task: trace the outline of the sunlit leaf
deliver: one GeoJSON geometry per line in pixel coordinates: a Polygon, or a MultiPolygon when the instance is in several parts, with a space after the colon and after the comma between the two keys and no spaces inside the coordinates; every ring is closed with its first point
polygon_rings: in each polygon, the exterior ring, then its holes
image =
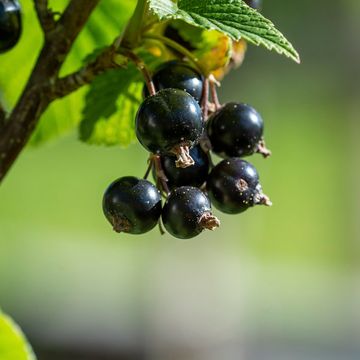
{"type": "MultiPolygon", "coordinates": [[[[135,138],[134,126],[136,113],[142,100],[143,94],[144,81],[141,74],[134,64],[130,62],[126,68],[116,69],[107,72],[96,78],[90,86],[85,98],[85,105],[83,109],[83,117],[80,127],[80,139],[90,144],[105,145],[116,145],[125,146],[131,143],[135,138]]],[[[166,59],[166,54],[162,53],[160,48],[151,47],[147,53],[143,51],[140,55],[150,69],[153,69],[166,59]]]]}

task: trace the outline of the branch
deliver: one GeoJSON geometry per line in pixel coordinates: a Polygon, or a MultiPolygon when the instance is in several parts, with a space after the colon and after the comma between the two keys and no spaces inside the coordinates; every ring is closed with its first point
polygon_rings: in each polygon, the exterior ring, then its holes
{"type": "Polygon", "coordinates": [[[56,22],[54,18],[54,17],[56,13],[52,12],[48,5],[48,0],[34,0],[34,3],[38,18],[41,26],[46,37],[51,31],[53,31],[56,27],[56,22]]]}
{"type": "Polygon", "coordinates": [[[98,55],[96,59],[77,71],[62,78],[57,79],[55,83],[51,87],[49,90],[53,99],[61,98],[66,96],[71,93],[77,90],[81,87],[92,82],[93,79],[99,75],[110,69],[121,67],[122,65],[115,62],[116,50],[114,46],[111,46],[106,48],[98,55]]]}
{"type": "MultiPolygon", "coordinates": [[[[28,82],[13,111],[6,122],[0,134],[0,182],[1,182],[28,141],[42,114],[46,109],[52,100],[51,95],[45,91],[49,89],[50,84],[56,81],[61,68],[75,40],[87,21],[90,15],[100,0],[71,0],[60,19],[56,23],[56,28],[45,37],[45,42],[28,82]]],[[[39,0],[37,3],[40,7],[46,3],[44,0],[39,0]]]]}
{"type": "Polygon", "coordinates": [[[58,22],[61,26],[64,37],[69,39],[70,41],[75,39],[80,31],[83,27],[92,12],[98,4],[100,0],[71,0],[58,22]]]}
{"type": "Polygon", "coordinates": [[[90,63],[78,70],[62,78],[57,79],[47,91],[51,96],[52,99],[56,99],[64,97],[77,90],[81,87],[90,83],[94,80],[94,78],[108,70],[126,66],[129,60],[133,61],[138,68],[143,74],[147,85],[151,94],[155,93],[155,89],[150,75],[143,61],[135,55],[132,51],[122,48],[121,41],[124,37],[120,36],[115,39],[115,40],[111,46],[107,47],[90,63]]]}

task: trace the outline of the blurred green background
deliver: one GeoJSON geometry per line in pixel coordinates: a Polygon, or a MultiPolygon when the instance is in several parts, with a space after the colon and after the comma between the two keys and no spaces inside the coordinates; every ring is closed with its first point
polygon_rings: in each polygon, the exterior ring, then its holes
{"type": "Polygon", "coordinates": [[[250,159],[258,168],[264,189],[275,205],[271,208],[257,208],[237,217],[218,214],[223,224],[218,231],[205,233],[192,241],[178,241],[167,235],[161,237],[156,229],[149,234],[137,237],[115,234],[102,215],[101,202],[103,191],[112,180],[123,175],[143,176],[146,165],[146,152],[137,144],[126,149],[93,147],[77,142],[75,132],[39,148],[28,148],[21,156],[0,188],[0,306],[24,328],[40,359],[78,359],[233,360],[343,360],[360,358],[360,282],[359,271],[360,209],[359,172],[360,56],[360,4],[358,0],[328,1],[265,1],[263,14],[273,20],[299,50],[303,61],[300,66],[263,49],[250,47],[244,65],[225,79],[220,91],[221,101],[239,100],[250,103],[260,111],[265,119],[267,143],[274,155],[266,161],[257,156],[250,159]]]}

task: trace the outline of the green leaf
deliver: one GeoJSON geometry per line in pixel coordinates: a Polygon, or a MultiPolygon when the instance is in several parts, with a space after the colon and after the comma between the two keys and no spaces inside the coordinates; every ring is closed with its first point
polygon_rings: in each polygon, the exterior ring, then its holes
{"type": "Polygon", "coordinates": [[[229,36],[234,40],[244,39],[252,44],[265,46],[268,50],[274,50],[291,58],[297,62],[300,61],[299,55],[288,40],[276,29],[273,23],[258,12],[245,4],[243,0],[178,0],[177,3],[171,0],[148,0],[150,11],[154,12],[161,20],[172,19],[180,19],[190,24],[195,25],[210,30],[217,30],[229,36]]]}
{"type": "Polygon", "coordinates": [[[0,360],[35,360],[35,356],[29,344],[28,344],[24,335],[20,329],[9,317],[4,314],[0,312],[0,360]]]}
{"type": "Polygon", "coordinates": [[[132,142],[134,138],[134,126],[133,124],[136,112],[141,100],[143,84],[137,71],[131,67],[131,69],[111,70],[96,78],[91,85],[85,99],[85,106],[83,110],[83,118],[80,127],[80,139],[91,144],[104,145],[113,145],[118,144],[125,146],[132,142]]]}
{"type": "MultiPolygon", "coordinates": [[[[24,29],[20,42],[13,50],[5,54],[1,54],[0,79],[0,98],[4,99],[5,107],[9,110],[13,107],[23,88],[29,76],[43,42],[42,35],[34,9],[33,1],[22,1],[24,29]]],[[[130,17],[137,2],[132,1],[106,0],[100,2],[76,41],[64,65],[61,75],[65,75],[76,70],[82,66],[85,58],[97,48],[110,44],[121,31],[130,17]]],[[[51,104],[41,119],[31,139],[31,143],[36,145],[60,135],[69,133],[75,129],[81,120],[81,112],[84,102],[84,96],[86,89],[82,89],[67,97],[51,104]]],[[[68,0],[50,1],[50,5],[54,11],[62,11],[68,3],[68,0]]]]}
{"type": "MultiPolygon", "coordinates": [[[[134,124],[136,113],[142,100],[142,92],[144,85],[144,81],[140,72],[133,63],[129,63],[127,68],[116,69],[106,72],[95,79],[90,86],[85,98],[85,105],[83,111],[83,117],[80,127],[80,139],[90,144],[105,145],[109,146],[113,145],[128,146],[135,138],[134,124]]],[[[142,53],[140,56],[149,68],[154,68],[159,65],[165,58],[142,53]]]]}

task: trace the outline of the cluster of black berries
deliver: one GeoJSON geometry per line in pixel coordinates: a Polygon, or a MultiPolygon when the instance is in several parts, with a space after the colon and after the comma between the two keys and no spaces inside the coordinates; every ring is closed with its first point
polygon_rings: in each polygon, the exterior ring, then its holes
{"type": "Polygon", "coordinates": [[[218,102],[216,94],[215,81],[210,83],[213,103],[208,102],[208,82],[194,69],[185,62],[172,61],[164,64],[154,75],[152,81],[156,91],[151,94],[145,89],[144,93],[145,99],[138,111],[136,118],[136,134],[139,141],[150,153],[150,165],[144,180],[133,177],[123,177],[112,183],[105,193],[103,201],[104,212],[115,231],[136,234],[144,233],[154,228],[161,218],[165,229],[175,237],[185,239],[192,238],[206,229],[214,229],[220,225],[219,221],[212,213],[210,200],[218,210],[230,214],[238,214],[257,204],[272,205],[267,196],[263,194],[256,168],[241,158],[259,152],[266,157],[271,153],[264,146],[263,133],[263,120],[257,111],[249,105],[238,103],[228,103],[222,106],[218,102]],[[210,150],[225,159],[214,166],[210,154],[210,150]],[[155,179],[156,187],[145,179],[151,170],[155,179]],[[162,207],[161,194],[167,199],[162,207]]]}
{"type": "Polygon", "coordinates": [[[0,0],[0,53],[6,52],[12,48],[16,45],[20,37],[21,33],[21,10],[18,1],[14,0],[0,0]]]}

